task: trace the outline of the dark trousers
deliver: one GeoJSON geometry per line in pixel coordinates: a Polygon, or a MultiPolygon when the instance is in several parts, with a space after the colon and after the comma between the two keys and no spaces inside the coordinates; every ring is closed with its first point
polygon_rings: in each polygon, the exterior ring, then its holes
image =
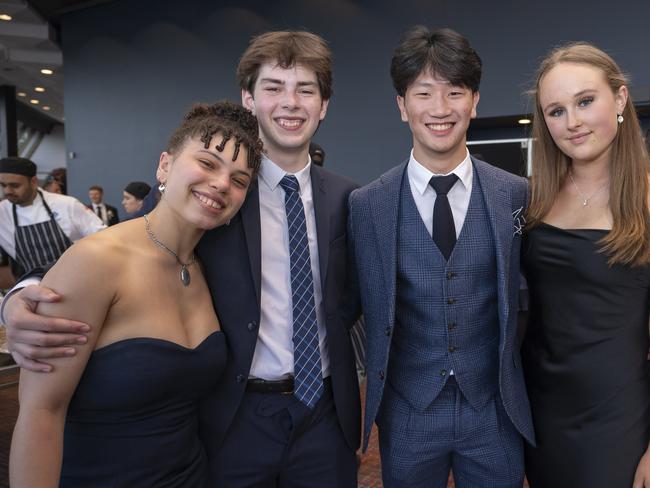
{"type": "Polygon", "coordinates": [[[290,394],[266,393],[253,393],[247,392],[223,443],[216,455],[210,460],[213,477],[209,486],[216,488],[357,488],[357,472],[355,451],[347,445],[338,421],[332,396],[331,387],[327,385],[322,397],[312,411],[290,394]]]}
{"type": "Polygon", "coordinates": [[[524,475],[523,460],[523,441],[507,414],[497,393],[479,411],[475,410],[466,400],[452,375],[440,394],[424,412],[417,411],[387,384],[378,420],[383,482],[385,488],[445,488],[451,469],[457,488],[522,488],[524,475]]]}

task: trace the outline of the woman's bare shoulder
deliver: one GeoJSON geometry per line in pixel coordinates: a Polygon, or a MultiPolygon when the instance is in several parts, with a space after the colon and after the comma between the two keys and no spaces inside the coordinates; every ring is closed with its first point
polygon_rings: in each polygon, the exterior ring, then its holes
{"type": "Polygon", "coordinates": [[[103,281],[115,281],[124,265],[132,256],[134,250],[143,236],[144,231],[137,221],[129,221],[103,230],[75,242],[59,259],[44,279],[64,276],[69,277],[73,276],[82,282],[90,277],[98,282],[103,281]]]}

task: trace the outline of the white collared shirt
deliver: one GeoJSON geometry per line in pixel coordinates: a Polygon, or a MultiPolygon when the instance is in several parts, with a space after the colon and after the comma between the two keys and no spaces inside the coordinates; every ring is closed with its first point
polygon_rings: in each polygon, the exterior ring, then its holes
{"type": "MultiPolygon", "coordinates": [[[[288,229],[285,207],[285,192],[279,183],[287,173],[265,156],[263,156],[258,179],[261,228],[261,312],[258,338],[249,376],[269,380],[277,380],[294,373],[293,340],[293,317],[288,229]]],[[[329,359],[325,327],[314,204],[310,173],[311,159],[304,169],[294,174],[300,185],[300,194],[305,212],[314,290],[323,376],[329,375],[329,359]]]]}
{"type": "Polygon", "coordinates": [[[106,224],[108,220],[107,217],[107,210],[104,204],[102,203],[97,204],[93,203],[92,204],[92,208],[94,213],[97,215],[97,210],[99,207],[99,212],[98,217],[106,224]]]}
{"type": "Polygon", "coordinates": [[[448,192],[447,196],[452,212],[457,239],[460,234],[466,216],[472,190],[473,178],[472,163],[468,150],[464,160],[450,172],[443,175],[433,173],[415,159],[411,150],[407,171],[412,194],[422,220],[429,234],[432,235],[433,217],[433,210],[436,197],[435,191],[428,183],[433,176],[445,176],[452,173],[457,175],[459,179],[448,192]]]}

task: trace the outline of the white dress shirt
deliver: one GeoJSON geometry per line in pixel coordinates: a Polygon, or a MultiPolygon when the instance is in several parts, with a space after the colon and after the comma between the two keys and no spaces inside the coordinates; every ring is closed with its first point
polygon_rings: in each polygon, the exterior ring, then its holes
{"type": "MultiPolygon", "coordinates": [[[[285,207],[285,192],[279,183],[287,173],[265,156],[263,157],[258,179],[261,228],[261,312],[258,338],[251,366],[250,376],[267,380],[278,380],[294,373],[293,338],[293,317],[288,228],[285,207]]],[[[316,226],[310,171],[311,159],[304,169],[294,174],[300,185],[300,196],[304,207],[314,288],[314,292],[323,377],[329,376],[329,361],[324,318],[324,308],[322,296],[316,226]]]]}
{"type": "Polygon", "coordinates": [[[445,176],[452,173],[457,175],[459,179],[448,192],[447,197],[451,208],[457,239],[460,234],[466,216],[471,194],[473,179],[472,163],[468,150],[464,160],[459,163],[452,171],[443,175],[433,173],[415,159],[411,150],[407,171],[412,194],[421,218],[424,223],[429,234],[432,235],[433,217],[433,210],[436,197],[435,190],[428,184],[433,176],[445,176]]]}
{"type": "Polygon", "coordinates": [[[108,223],[106,206],[102,203],[97,204],[93,203],[92,204],[92,208],[94,213],[106,224],[108,223]],[[99,209],[99,213],[97,213],[98,208],[99,209]]]}

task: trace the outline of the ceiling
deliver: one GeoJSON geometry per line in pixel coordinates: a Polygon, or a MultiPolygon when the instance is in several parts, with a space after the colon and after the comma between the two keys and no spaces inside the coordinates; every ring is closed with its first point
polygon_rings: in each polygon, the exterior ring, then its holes
{"type": "Polygon", "coordinates": [[[27,107],[53,122],[64,122],[63,101],[64,66],[59,41],[59,29],[61,16],[65,13],[106,3],[108,0],[34,0],[28,2],[24,0],[0,0],[0,14],[11,16],[11,20],[0,20],[0,85],[5,84],[15,86],[20,111],[25,112],[27,107]],[[41,69],[49,69],[54,72],[50,75],[42,74],[41,69]],[[37,86],[45,90],[40,92],[36,90],[37,86]]]}

